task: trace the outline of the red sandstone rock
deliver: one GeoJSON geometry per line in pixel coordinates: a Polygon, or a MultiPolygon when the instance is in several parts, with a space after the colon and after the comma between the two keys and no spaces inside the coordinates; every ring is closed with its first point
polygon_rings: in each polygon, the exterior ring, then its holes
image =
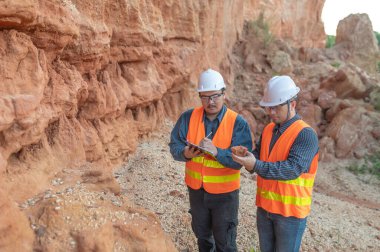
{"type": "MultiPolygon", "coordinates": [[[[32,210],[19,211],[13,204],[32,198],[52,187],[52,179],[58,174],[67,174],[63,185],[70,189],[73,184],[86,182],[86,186],[96,191],[119,193],[120,189],[112,177],[112,167],[125,160],[136,148],[138,139],[154,132],[166,117],[176,119],[183,110],[198,104],[195,88],[199,72],[210,66],[221,71],[225,78],[229,94],[238,95],[241,100],[239,111],[245,116],[255,133],[259,133],[267,122],[263,110],[254,103],[262,94],[263,86],[273,71],[268,64],[274,52],[280,50],[289,64],[279,66],[278,70],[294,75],[297,71],[302,77],[303,71],[295,62],[296,51],[292,47],[323,48],[325,36],[320,16],[324,1],[270,1],[236,1],[232,4],[222,1],[87,1],[31,1],[7,0],[0,3],[0,161],[0,207],[9,214],[0,216],[0,227],[9,226],[9,230],[0,230],[0,250],[16,251],[70,249],[74,247],[84,251],[98,249],[106,251],[111,250],[117,241],[139,250],[155,251],[158,246],[164,251],[174,251],[173,245],[164,235],[159,225],[151,225],[158,220],[145,212],[138,223],[142,228],[135,228],[130,224],[108,222],[94,230],[89,227],[77,231],[62,215],[63,206],[47,201],[32,210]],[[269,50],[247,43],[243,49],[244,69],[234,61],[237,54],[236,41],[242,43],[244,20],[256,20],[263,13],[270,30],[277,40],[269,50]],[[25,216],[29,213],[38,225],[34,235],[25,216]],[[99,173],[84,171],[82,164],[91,161],[91,168],[99,173]],[[235,81],[239,75],[244,76],[242,83],[235,81]],[[32,243],[37,236],[39,243],[32,243]],[[252,78],[252,72],[259,73],[252,78]],[[54,241],[53,237],[63,238],[54,241]]],[[[350,148],[357,146],[350,139],[360,139],[369,149],[377,129],[370,129],[373,137],[362,134],[356,121],[340,114],[349,106],[334,108],[329,102],[321,98],[321,106],[330,110],[326,115],[333,123],[327,130],[326,151],[330,151],[332,141],[336,141],[336,156],[343,157],[352,155],[350,148]],[[350,138],[344,139],[340,134],[345,131],[345,120],[350,120],[350,138]]],[[[313,127],[319,124],[321,112],[307,89],[308,85],[320,77],[328,75],[326,65],[318,67],[311,66],[305,75],[302,85],[306,102],[303,112],[313,127]]],[[[328,79],[326,89],[335,91],[338,97],[356,98],[366,96],[358,82],[343,83],[351,90],[347,96],[336,84],[347,80],[339,73],[334,80],[328,79]]],[[[71,209],[67,213],[77,217],[76,224],[83,225],[82,217],[91,210],[83,202],[76,205],[67,204],[71,209]]],[[[303,49],[299,58],[308,63],[325,59],[318,51],[303,49]]],[[[378,118],[374,116],[365,120],[369,125],[378,118]]],[[[100,206],[104,211],[113,207],[100,206]]]]}

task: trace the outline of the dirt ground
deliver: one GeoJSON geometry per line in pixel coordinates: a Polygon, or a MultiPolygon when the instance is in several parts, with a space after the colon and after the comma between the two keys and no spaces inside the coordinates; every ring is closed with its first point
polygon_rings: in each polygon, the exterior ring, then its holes
{"type": "MultiPolygon", "coordinates": [[[[319,168],[314,189],[312,211],[308,219],[308,225],[303,238],[301,251],[380,251],[380,182],[373,178],[358,177],[349,172],[346,168],[350,161],[337,160],[330,163],[320,162],[319,168]]],[[[160,131],[153,134],[146,140],[141,142],[135,154],[129,157],[129,161],[115,171],[115,175],[122,187],[122,193],[136,204],[151,210],[159,216],[163,228],[171,237],[179,251],[197,251],[196,241],[191,229],[191,218],[188,212],[189,206],[187,191],[184,181],[184,164],[173,160],[170,154],[168,145],[170,132],[174,123],[167,121],[160,131]]],[[[256,191],[255,176],[242,169],[241,184],[238,235],[237,241],[239,251],[258,251],[258,237],[255,224],[256,208],[254,201],[256,191]]]]}

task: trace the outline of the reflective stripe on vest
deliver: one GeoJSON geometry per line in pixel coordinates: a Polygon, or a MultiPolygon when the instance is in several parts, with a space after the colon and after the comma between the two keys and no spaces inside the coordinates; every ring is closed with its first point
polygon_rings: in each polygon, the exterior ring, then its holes
{"type": "MultiPolygon", "coordinates": [[[[237,170],[224,166],[212,157],[204,154],[204,155],[196,157],[186,163],[185,181],[188,186],[193,189],[198,189],[203,187],[207,192],[217,194],[230,192],[240,188],[240,170],[237,170]]],[[[237,113],[229,109],[228,108],[214,136],[212,141],[215,146],[224,149],[229,148],[232,140],[233,130],[237,115],[237,113]]],[[[194,109],[190,118],[189,129],[187,136],[188,141],[198,144],[205,136],[205,129],[203,119],[204,110],[202,106],[194,109]]]]}
{"type": "MultiPolygon", "coordinates": [[[[291,216],[299,218],[305,218],[309,213],[312,200],[312,193],[315,175],[317,171],[319,154],[316,154],[311,163],[308,173],[301,174],[298,178],[291,180],[273,180],[265,179],[259,176],[257,178],[257,184],[256,205],[263,208],[267,211],[273,213],[280,214],[286,217],[291,216]]],[[[283,161],[287,159],[290,150],[296,138],[303,128],[310,126],[301,120],[297,120],[282,134],[273,147],[272,151],[269,153],[270,142],[272,138],[275,124],[271,123],[266,126],[263,132],[260,153],[260,160],[270,162],[283,161]]]]}

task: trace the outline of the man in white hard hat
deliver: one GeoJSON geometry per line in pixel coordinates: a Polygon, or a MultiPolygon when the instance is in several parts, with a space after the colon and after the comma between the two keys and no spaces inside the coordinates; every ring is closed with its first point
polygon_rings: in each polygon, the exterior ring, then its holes
{"type": "Polygon", "coordinates": [[[185,169],[185,181],[188,188],[190,204],[190,211],[192,218],[192,228],[198,242],[199,251],[237,251],[236,238],[238,219],[240,176],[241,165],[233,161],[231,155],[231,146],[241,145],[251,149],[253,144],[248,123],[239,115],[224,105],[226,87],[222,75],[216,71],[209,69],[200,74],[198,86],[199,95],[202,106],[186,111],[181,115],[172,131],[169,145],[171,154],[175,160],[186,162],[185,169]]]}
{"type": "Polygon", "coordinates": [[[257,215],[257,226],[261,252],[286,251],[299,251],[303,234],[306,226],[307,217],[310,212],[313,185],[318,165],[318,138],[314,130],[300,118],[296,111],[296,101],[297,95],[300,90],[289,76],[277,76],[270,79],[264,92],[260,105],[265,108],[272,122],[265,127],[253,153],[249,152],[243,156],[233,155],[233,160],[241,164],[252,173],[257,173],[257,191],[256,195],[257,215]]]}

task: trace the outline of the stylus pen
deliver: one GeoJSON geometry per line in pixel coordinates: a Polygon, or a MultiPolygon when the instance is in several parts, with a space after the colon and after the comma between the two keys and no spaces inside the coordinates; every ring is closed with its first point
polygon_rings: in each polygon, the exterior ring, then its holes
{"type": "Polygon", "coordinates": [[[211,130],[211,132],[204,138],[209,138],[207,137],[211,136],[212,132],[211,130]]]}

